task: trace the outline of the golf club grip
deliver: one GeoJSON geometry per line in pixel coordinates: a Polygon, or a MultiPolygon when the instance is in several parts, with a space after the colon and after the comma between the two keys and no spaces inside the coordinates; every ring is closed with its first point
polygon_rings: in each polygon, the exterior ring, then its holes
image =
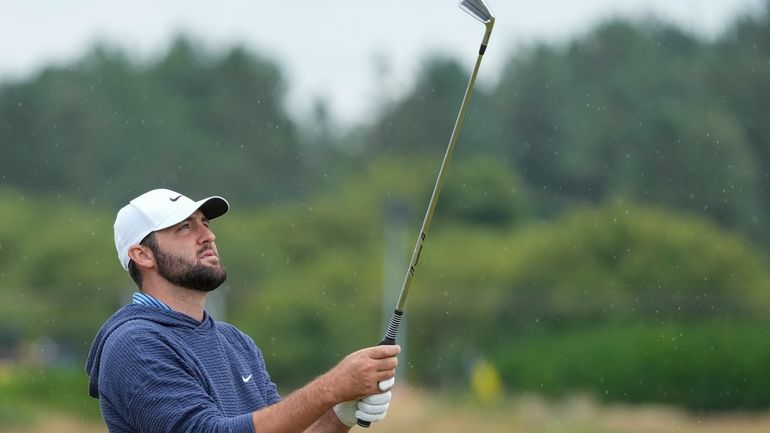
{"type": "MultiPolygon", "coordinates": [[[[391,317],[385,337],[377,345],[396,345],[396,339],[402,318],[403,314],[403,311],[395,309],[391,317]]],[[[357,424],[361,427],[368,428],[371,424],[371,422],[359,419],[357,419],[357,424]]]]}

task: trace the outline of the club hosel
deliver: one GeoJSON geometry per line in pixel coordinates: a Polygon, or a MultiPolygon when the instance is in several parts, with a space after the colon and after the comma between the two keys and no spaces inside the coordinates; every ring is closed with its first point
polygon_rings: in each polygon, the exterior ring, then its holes
{"type": "Polygon", "coordinates": [[[486,28],[485,32],[479,51],[479,55],[483,55],[485,53],[491,34],[495,21],[495,17],[491,17],[488,23],[485,24],[486,28]]]}

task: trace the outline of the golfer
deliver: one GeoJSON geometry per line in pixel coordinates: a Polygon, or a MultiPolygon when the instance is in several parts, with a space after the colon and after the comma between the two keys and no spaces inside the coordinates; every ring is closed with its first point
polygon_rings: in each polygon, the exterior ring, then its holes
{"type": "Polygon", "coordinates": [[[119,259],[140,290],[133,295],[133,303],[118,310],[100,329],[92,345],[86,366],[90,378],[89,394],[99,400],[102,413],[110,432],[174,433],[189,432],[269,433],[276,432],[347,432],[359,419],[372,422],[383,420],[389,405],[399,346],[380,346],[362,349],[347,356],[334,367],[282,400],[268,373],[260,350],[251,338],[230,324],[216,321],[205,311],[206,295],[226,281],[226,271],[220,260],[209,221],[229,211],[228,201],[216,195],[196,202],[179,193],[165,189],[156,189],[139,196],[118,212],[114,227],[115,242],[119,259]]]}

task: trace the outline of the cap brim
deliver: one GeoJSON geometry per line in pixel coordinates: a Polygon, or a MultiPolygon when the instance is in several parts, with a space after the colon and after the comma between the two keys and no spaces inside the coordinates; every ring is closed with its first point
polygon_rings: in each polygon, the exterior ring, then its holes
{"type": "Polygon", "coordinates": [[[225,214],[229,209],[229,203],[223,198],[219,196],[212,196],[196,202],[191,202],[187,205],[170,216],[157,227],[154,231],[162,230],[179,223],[191,216],[196,210],[200,210],[207,219],[211,220],[225,214]]]}
{"type": "Polygon", "coordinates": [[[229,211],[229,203],[223,198],[219,196],[212,196],[197,202],[199,205],[198,209],[210,220],[211,220],[223,215],[229,211]]]}

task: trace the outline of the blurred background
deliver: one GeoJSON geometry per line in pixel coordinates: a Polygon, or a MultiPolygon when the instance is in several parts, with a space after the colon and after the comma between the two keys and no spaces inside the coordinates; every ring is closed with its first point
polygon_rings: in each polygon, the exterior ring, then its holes
{"type": "MultiPolygon", "coordinates": [[[[398,292],[484,29],[449,0],[417,2],[284,2],[268,5],[231,1],[205,6],[182,3],[57,2],[40,0],[19,4],[1,1],[0,91],[0,432],[105,432],[97,401],[88,397],[84,360],[98,327],[135,291],[115,255],[111,228],[117,209],[149,188],[168,187],[195,198],[218,193],[230,199],[232,213],[212,224],[229,279],[208,304],[215,318],[235,324],[259,343],[275,382],[286,395],[354,350],[379,341],[398,292]]],[[[770,430],[770,202],[767,189],[770,161],[770,0],[650,1],[544,1],[491,3],[498,20],[407,305],[401,370],[388,420],[372,427],[383,432],[749,432],[770,430]]]]}

